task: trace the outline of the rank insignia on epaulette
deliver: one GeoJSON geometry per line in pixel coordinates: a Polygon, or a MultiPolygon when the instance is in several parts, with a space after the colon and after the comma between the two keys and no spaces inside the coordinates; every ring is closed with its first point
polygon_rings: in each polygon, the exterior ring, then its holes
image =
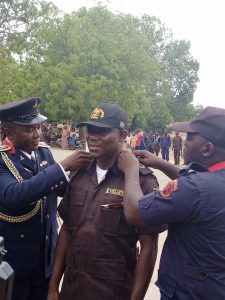
{"type": "Polygon", "coordinates": [[[105,193],[108,194],[114,195],[118,196],[123,197],[124,191],[122,190],[111,188],[107,188],[105,193]]]}
{"type": "Polygon", "coordinates": [[[148,175],[153,173],[153,171],[149,168],[141,164],[139,164],[139,173],[142,175],[148,175]]]}
{"type": "Polygon", "coordinates": [[[7,145],[0,145],[0,152],[3,152],[11,150],[11,147],[7,145]]]}
{"type": "Polygon", "coordinates": [[[160,190],[160,194],[163,198],[167,198],[171,196],[173,192],[177,191],[178,189],[178,180],[176,179],[174,180],[169,182],[166,186],[166,188],[165,186],[161,192],[160,190]]]}
{"type": "Polygon", "coordinates": [[[45,166],[49,163],[46,161],[42,161],[40,164],[41,167],[45,166]]]}

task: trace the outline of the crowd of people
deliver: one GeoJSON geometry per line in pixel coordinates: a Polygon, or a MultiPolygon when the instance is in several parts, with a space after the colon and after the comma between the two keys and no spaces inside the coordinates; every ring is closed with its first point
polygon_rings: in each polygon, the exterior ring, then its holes
{"type": "MultiPolygon", "coordinates": [[[[143,134],[139,131],[135,132],[136,139],[133,151],[124,150],[123,146],[127,138],[128,130],[127,115],[123,108],[116,104],[106,103],[100,104],[91,112],[89,119],[77,125],[78,129],[86,125],[86,138],[89,151],[77,150],[60,162],[56,163],[48,147],[40,143],[42,135],[41,125],[47,118],[39,113],[40,98],[32,98],[0,105],[0,117],[4,139],[0,149],[0,236],[4,236],[7,252],[4,259],[11,265],[15,273],[12,296],[12,300],[68,300],[72,299],[93,300],[105,299],[112,300],[144,300],[154,268],[157,255],[158,234],[168,229],[168,233],[162,252],[157,282],[161,295],[161,300],[225,300],[225,245],[224,241],[225,231],[225,110],[214,107],[207,107],[193,121],[172,124],[176,133],[172,140],[166,131],[162,134],[156,133],[143,134]],[[163,189],[159,189],[158,181],[150,167],[160,170],[172,179],[163,189]],[[180,169],[178,155],[182,141],[179,132],[187,132],[187,137],[183,145],[184,168],[180,169]],[[162,159],[153,154],[153,146],[156,139],[162,154],[162,159]],[[174,153],[175,164],[168,163],[168,149],[172,146],[174,153]],[[57,238],[57,210],[63,222],[57,238]],[[57,208],[57,196],[63,197],[57,208]],[[142,142],[147,147],[142,150],[142,142]]],[[[69,134],[65,125],[60,134],[68,139],[69,134]]]]}
{"type": "Polygon", "coordinates": [[[51,124],[42,124],[42,140],[48,144],[49,145],[55,147],[60,147],[60,148],[65,150],[66,149],[73,150],[79,147],[80,142],[79,135],[79,130],[72,126],[67,124],[59,124],[55,127],[57,128],[52,128],[51,124]]]}
{"type": "Polygon", "coordinates": [[[136,150],[145,150],[158,156],[161,150],[162,159],[168,161],[169,161],[169,151],[171,148],[174,156],[174,165],[180,165],[180,158],[182,157],[183,141],[182,137],[180,135],[177,131],[172,139],[166,130],[162,134],[158,131],[153,131],[145,132],[140,130],[136,130],[128,139],[127,137],[127,143],[128,147],[130,147],[132,152],[136,150]]]}
{"type": "MultiPolygon", "coordinates": [[[[183,144],[183,140],[178,131],[172,138],[166,130],[162,133],[159,131],[152,131],[146,132],[138,129],[131,133],[127,136],[126,141],[127,146],[132,152],[136,150],[146,150],[153,153],[157,156],[161,153],[162,159],[169,161],[170,159],[170,148],[173,153],[174,161],[174,165],[180,165],[182,154],[183,144]]],[[[73,126],[66,124],[58,125],[55,129],[51,129],[51,125],[42,124],[42,140],[51,146],[59,147],[64,150],[73,150],[77,148],[82,148],[83,141],[80,141],[79,134],[79,129],[73,126]]]]}

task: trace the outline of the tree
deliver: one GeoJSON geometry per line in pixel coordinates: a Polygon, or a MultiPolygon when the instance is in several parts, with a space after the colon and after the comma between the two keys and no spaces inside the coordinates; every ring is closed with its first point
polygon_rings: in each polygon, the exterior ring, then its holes
{"type": "Polygon", "coordinates": [[[44,110],[50,118],[57,119],[71,118],[76,121],[86,118],[91,108],[101,102],[117,102],[126,108],[131,121],[134,114],[139,108],[139,102],[144,96],[143,86],[146,76],[159,68],[158,63],[150,57],[144,46],[145,42],[142,36],[136,27],[136,19],[125,15],[114,15],[103,7],[96,7],[89,10],[81,9],[77,12],[53,20],[41,27],[32,51],[27,54],[26,72],[32,76],[28,81],[26,89],[35,93],[41,88],[42,95],[45,99],[44,110]],[[41,49],[40,45],[45,45],[46,50],[41,49]]]}
{"type": "MultiPolygon", "coordinates": [[[[158,80],[154,86],[152,84],[155,82],[151,79],[146,81],[146,90],[148,95],[152,95],[152,90],[154,95],[161,95],[164,99],[172,117],[180,121],[184,119],[188,110],[189,105],[192,101],[197,82],[199,81],[197,73],[199,68],[199,64],[192,56],[190,52],[190,42],[182,40],[173,40],[172,34],[159,19],[145,15],[140,21],[140,25],[142,33],[149,42],[149,52],[160,64],[161,75],[158,78],[158,80]]],[[[161,97],[157,97],[159,101],[163,101],[161,97]]]]}
{"type": "Polygon", "coordinates": [[[49,6],[44,2],[24,0],[10,1],[15,5],[21,3],[37,7],[33,14],[29,12],[27,21],[16,29],[12,29],[12,33],[22,33],[20,43],[15,38],[13,47],[10,38],[11,33],[4,35],[4,59],[7,79],[3,80],[4,84],[1,101],[5,102],[14,98],[23,98],[33,96],[40,96],[44,98],[43,111],[51,120],[64,120],[71,119],[75,123],[87,118],[91,109],[99,103],[106,102],[114,102],[119,104],[127,110],[132,128],[139,127],[143,129],[164,129],[175,117],[184,118],[191,111],[190,106],[198,78],[197,76],[198,64],[190,54],[190,43],[183,41],[173,41],[171,32],[155,17],[145,16],[141,19],[125,14],[114,14],[102,6],[97,6],[90,9],[83,8],[70,14],[61,14],[54,6],[49,6]]]}
{"type": "Polygon", "coordinates": [[[0,44],[9,47],[10,45],[10,50],[18,51],[24,48],[23,44],[26,40],[28,42],[31,40],[34,28],[38,27],[38,24],[45,21],[50,18],[56,16],[58,9],[51,2],[47,2],[39,0],[8,0],[4,1],[0,1],[0,44]]]}
{"type": "Polygon", "coordinates": [[[199,81],[197,73],[199,68],[199,64],[192,56],[190,52],[190,42],[176,40],[176,41],[171,42],[166,46],[164,55],[162,63],[163,72],[171,91],[172,95],[170,102],[170,108],[172,116],[178,121],[182,121],[185,117],[184,113],[185,111],[193,100],[194,91],[195,91],[198,80],[199,81]]]}

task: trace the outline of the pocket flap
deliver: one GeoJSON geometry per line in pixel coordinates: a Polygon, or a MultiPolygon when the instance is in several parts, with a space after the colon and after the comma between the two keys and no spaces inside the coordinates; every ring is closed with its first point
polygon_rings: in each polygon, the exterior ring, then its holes
{"type": "Polygon", "coordinates": [[[125,261],[117,261],[109,259],[96,259],[94,265],[94,276],[97,278],[112,280],[123,280],[125,279],[126,265],[125,261]]]}

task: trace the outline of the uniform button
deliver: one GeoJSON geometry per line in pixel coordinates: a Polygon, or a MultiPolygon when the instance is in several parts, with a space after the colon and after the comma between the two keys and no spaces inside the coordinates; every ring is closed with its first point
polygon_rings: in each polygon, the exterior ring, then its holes
{"type": "Polygon", "coordinates": [[[55,185],[55,188],[58,188],[58,185],[55,185]]]}
{"type": "Polygon", "coordinates": [[[24,234],[22,234],[19,236],[23,239],[24,238],[24,234]]]}
{"type": "Polygon", "coordinates": [[[46,235],[46,240],[48,240],[48,235],[46,235]]]}
{"type": "Polygon", "coordinates": [[[62,181],[60,181],[60,185],[63,185],[65,183],[62,181]]]}
{"type": "Polygon", "coordinates": [[[52,185],[51,190],[54,190],[54,187],[52,185]]]}
{"type": "Polygon", "coordinates": [[[47,199],[46,195],[44,198],[43,196],[43,200],[46,200],[47,199]]]}
{"type": "Polygon", "coordinates": [[[46,216],[46,219],[50,219],[48,218],[50,217],[48,213],[46,216]]]}

